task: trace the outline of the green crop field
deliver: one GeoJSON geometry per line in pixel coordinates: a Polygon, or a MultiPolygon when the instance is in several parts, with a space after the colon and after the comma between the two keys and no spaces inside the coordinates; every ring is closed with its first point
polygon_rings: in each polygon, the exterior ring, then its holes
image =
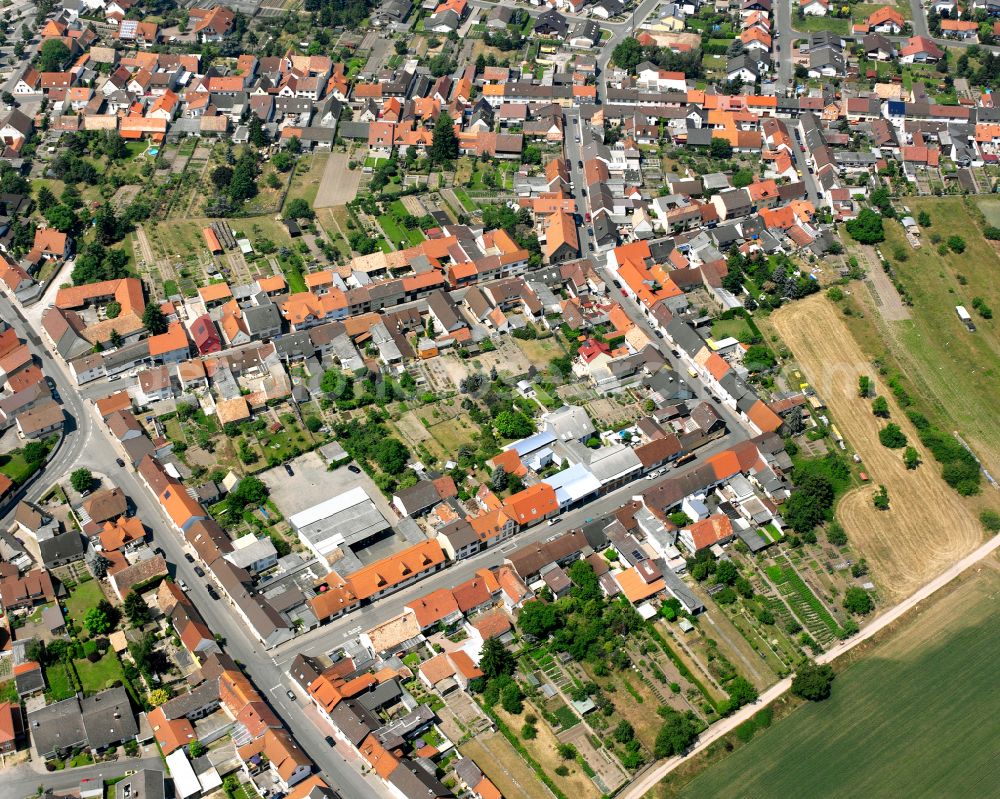
{"type": "MultiPolygon", "coordinates": [[[[878,798],[983,797],[1000,795],[996,769],[997,715],[1000,711],[1000,693],[995,690],[995,664],[1000,656],[1000,626],[994,622],[1000,606],[1000,578],[994,561],[983,566],[950,595],[924,609],[918,617],[837,677],[830,701],[805,705],[687,784],[678,795],[685,797],[754,797],[855,797],[878,798]]],[[[665,786],[651,795],[672,795],[665,786]]]]}

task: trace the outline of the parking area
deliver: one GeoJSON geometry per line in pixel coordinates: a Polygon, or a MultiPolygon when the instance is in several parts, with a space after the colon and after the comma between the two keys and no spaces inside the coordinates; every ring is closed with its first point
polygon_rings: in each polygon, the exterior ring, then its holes
{"type": "Polygon", "coordinates": [[[283,466],[272,468],[258,475],[269,488],[272,499],[285,518],[352,489],[361,486],[386,518],[393,522],[396,516],[381,492],[365,472],[353,473],[346,465],[331,471],[327,470],[326,462],[315,452],[309,452],[288,462],[294,474],[290,477],[283,466]]]}

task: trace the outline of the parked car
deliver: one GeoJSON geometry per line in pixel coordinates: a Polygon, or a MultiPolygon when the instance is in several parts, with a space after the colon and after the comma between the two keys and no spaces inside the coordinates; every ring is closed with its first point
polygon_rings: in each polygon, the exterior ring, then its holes
{"type": "Polygon", "coordinates": [[[125,463],[123,459],[121,458],[116,458],[116,463],[119,467],[123,468],[125,467],[125,463]]]}
{"type": "Polygon", "coordinates": [[[284,464],[284,471],[285,469],[287,475],[291,477],[295,474],[293,470],[289,464],[284,464]]]}
{"type": "Polygon", "coordinates": [[[296,701],[296,697],[294,693],[289,689],[287,689],[286,692],[287,697],[292,701],[296,701]]]}
{"type": "Polygon", "coordinates": [[[194,572],[200,577],[205,577],[205,573],[203,569],[199,566],[196,565],[194,568],[194,572]]]}
{"type": "Polygon", "coordinates": [[[182,591],[186,592],[190,591],[187,585],[183,579],[179,579],[181,580],[178,580],[178,585],[181,589],[182,591]]]}
{"type": "Polygon", "coordinates": [[[185,559],[190,563],[194,563],[194,558],[191,554],[186,552],[184,555],[185,559]]]}
{"type": "Polygon", "coordinates": [[[335,739],[331,736],[326,736],[325,739],[326,743],[331,747],[335,746],[335,739]]]}
{"type": "Polygon", "coordinates": [[[348,470],[353,473],[356,474],[360,474],[361,470],[360,468],[353,464],[352,464],[348,466],[348,470]]]}
{"type": "Polygon", "coordinates": [[[207,591],[209,595],[213,600],[217,600],[220,598],[218,593],[212,585],[207,585],[207,591]]]}

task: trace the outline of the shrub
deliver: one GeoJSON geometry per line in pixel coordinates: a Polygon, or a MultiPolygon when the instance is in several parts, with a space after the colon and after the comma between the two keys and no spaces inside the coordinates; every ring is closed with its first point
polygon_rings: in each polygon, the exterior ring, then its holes
{"type": "Polygon", "coordinates": [[[836,675],[830,665],[819,665],[809,662],[799,668],[792,681],[791,692],[795,695],[811,701],[822,701],[830,696],[832,683],[836,675]]]}
{"type": "Polygon", "coordinates": [[[906,446],[907,440],[905,435],[897,424],[893,423],[889,423],[879,431],[879,439],[883,446],[889,448],[898,449],[906,446]]]}
{"type": "Polygon", "coordinates": [[[981,512],[979,519],[981,523],[986,530],[993,533],[1000,532],[1000,514],[992,510],[985,510],[981,512]]]}

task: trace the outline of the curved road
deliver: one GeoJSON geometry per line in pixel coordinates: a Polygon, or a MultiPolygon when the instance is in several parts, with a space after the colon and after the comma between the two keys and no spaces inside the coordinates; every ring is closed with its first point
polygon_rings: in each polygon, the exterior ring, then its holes
{"type": "MultiPolygon", "coordinates": [[[[903,601],[878,617],[855,637],[839,643],[815,659],[819,663],[829,663],[870,638],[891,624],[981,560],[1000,548],[1000,535],[992,538],[903,601]]],[[[670,772],[687,759],[701,751],[748,719],[764,706],[771,703],[785,693],[791,687],[791,678],[785,678],[766,691],[755,704],[746,706],[735,714],[709,729],[687,755],[664,760],[642,775],[619,795],[619,799],[640,799],[670,772]]]]}
{"type": "MultiPolygon", "coordinates": [[[[0,292],[0,317],[9,322],[21,338],[29,343],[31,349],[41,362],[42,370],[54,386],[59,400],[62,404],[67,416],[62,444],[50,462],[33,477],[32,481],[18,491],[11,499],[35,501],[42,496],[54,479],[65,476],[79,459],[93,437],[93,424],[76,387],[62,367],[51,355],[33,326],[22,314],[21,309],[0,292]]],[[[9,509],[0,522],[5,527],[11,522],[15,504],[8,499],[9,509]]]]}

